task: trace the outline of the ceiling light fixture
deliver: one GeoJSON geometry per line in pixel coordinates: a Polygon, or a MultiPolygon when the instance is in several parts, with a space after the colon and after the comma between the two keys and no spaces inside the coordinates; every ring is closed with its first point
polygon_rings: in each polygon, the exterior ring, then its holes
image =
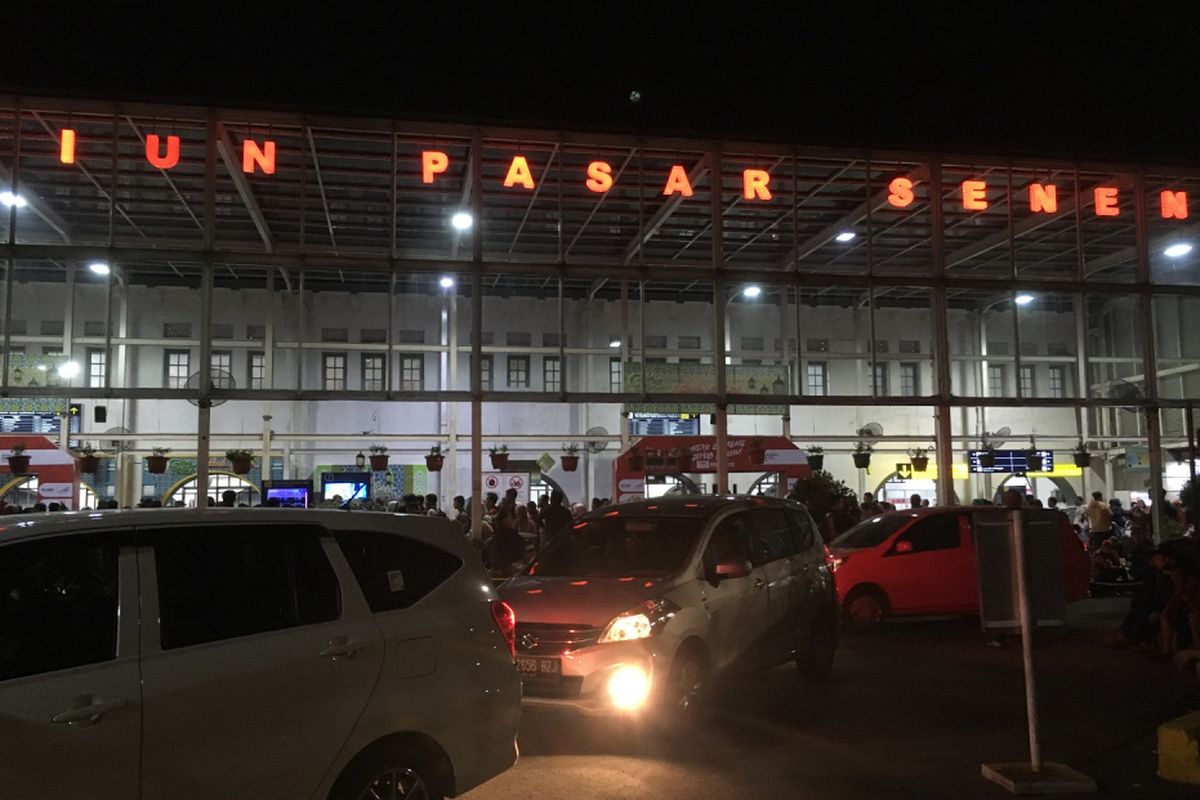
{"type": "Polygon", "coordinates": [[[8,190],[0,192],[0,203],[8,207],[24,208],[28,205],[28,201],[23,197],[8,190]]]}
{"type": "Polygon", "coordinates": [[[840,233],[835,238],[835,242],[844,243],[851,241],[856,238],[857,233],[850,231],[845,231],[840,233]]]}
{"type": "Polygon", "coordinates": [[[445,276],[440,279],[439,284],[443,289],[449,289],[455,287],[455,280],[451,277],[445,276]]]}
{"type": "Polygon", "coordinates": [[[742,293],[746,297],[752,299],[757,298],[762,294],[762,288],[756,285],[752,285],[745,288],[742,293]]]}
{"type": "Polygon", "coordinates": [[[111,268],[106,262],[94,262],[88,265],[89,270],[96,274],[105,276],[111,274],[111,268]]]}
{"type": "Polygon", "coordinates": [[[1017,305],[1026,305],[1034,301],[1034,296],[1029,294],[1020,294],[1015,297],[1015,301],[1017,305]]]}
{"type": "Polygon", "coordinates": [[[78,375],[81,370],[80,366],[77,362],[71,361],[67,361],[58,366],[57,371],[58,376],[65,379],[70,379],[78,375]]]}
{"type": "Polygon", "coordinates": [[[1184,242],[1180,242],[1169,246],[1162,251],[1164,255],[1171,258],[1179,258],[1192,252],[1194,245],[1184,242]]]}
{"type": "Polygon", "coordinates": [[[459,231],[464,231],[470,229],[473,224],[473,219],[472,215],[466,212],[460,211],[454,214],[451,219],[451,223],[454,228],[459,231]]]}

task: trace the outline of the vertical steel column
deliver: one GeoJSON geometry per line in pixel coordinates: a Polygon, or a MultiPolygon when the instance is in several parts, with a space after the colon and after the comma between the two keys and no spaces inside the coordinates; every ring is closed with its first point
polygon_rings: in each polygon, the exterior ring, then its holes
{"type": "MultiPolygon", "coordinates": [[[[1185,425],[1187,429],[1189,454],[1188,456],[1189,476],[1194,492],[1196,487],[1196,432],[1194,424],[1194,414],[1192,404],[1189,402],[1185,409],[1185,425]]],[[[1189,513],[1195,515],[1195,510],[1190,508],[1189,513]]]]}
{"type": "Polygon", "coordinates": [[[946,299],[941,171],[940,160],[935,159],[929,166],[930,180],[931,264],[935,282],[933,302],[934,329],[933,334],[937,404],[935,410],[935,454],[938,473],[936,486],[938,505],[952,505],[955,501],[955,490],[953,478],[953,440],[950,403],[952,392],[950,369],[946,299]]]}
{"type": "Polygon", "coordinates": [[[483,260],[482,179],[482,132],[476,129],[472,135],[471,152],[471,197],[473,224],[472,253],[472,327],[473,331],[471,365],[471,482],[472,490],[471,511],[471,537],[477,541],[481,540],[483,511],[482,480],[482,380],[481,369],[483,325],[482,301],[483,287],[483,260]]]}
{"type": "Polygon", "coordinates": [[[275,310],[274,306],[275,294],[275,267],[267,269],[265,292],[266,296],[265,311],[264,340],[263,389],[274,389],[273,375],[275,332],[275,310]]]}
{"type": "MultiPolygon", "coordinates": [[[[1086,296],[1082,290],[1075,294],[1077,351],[1075,372],[1076,378],[1075,398],[1079,401],[1086,400],[1090,394],[1087,369],[1089,349],[1087,331],[1086,296]]],[[[1076,263],[1076,280],[1082,288],[1086,279],[1086,271],[1083,247],[1081,202],[1077,200],[1074,205],[1074,220],[1076,263]]],[[[1091,418],[1089,410],[1080,402],[1076,406],[1077,427],[1080,441],[1086,444],[1090,436],[1091,418]]],[[[1081,484],[1083,500],[1086,502],[1091,493],[1090,465],[1082,470],[1081,484]]],[[[1073,170],[1073,197],[1080,198],[1079,172],[1077,164],[1073,170]]]]}
{"type": "Polygon", "coordinates": [[[1139,169],[1135,175],[1135,200],[1137,291],[1138,305],[1143,343],[1143,359],[1144,391],[1147,403],[1144,409],[1150,462],[1150,489],[1152,508],[1152,522],[1155,541],[1161,541],[1161,521],[1163,516],[1159,504],[1164,502],[1163,481],[1163,462],[1160,409],[1158,403],[1158,379],[1152,297],[1150,289],[1150,273],[1148,229],[1144,171],[1139,169]]]}
{"type": "Polygon", "coordinates": [[[717,395],[715,443],[717,459],[716,489],[720,494],[729,492],[728,469],[728,414],[725,335],[727,307],[724,258],[723,253],[723,201],[722,196],[723,168],[720,144],[715,144],[710,155],[710,202],[714,280],[713,284],[714,322],[714,364],[716,372],[716,391],[717,395]]]}
{"type": "Polygon", "coordinates": [[[197,508],[204,509],[208,507],[211,412],[211,400],[209,396],[211,381],[211,319],[213,267],[211,256],[215,240],[215,217],[217,138],[217,121],[214,112],[210,112],[207,128],[205,170],[204,241],[205,253],[201,276],[200,361],[199,369],[200,381],[200,391],[198,403],[197,458],[197,508]]]}
{"type": "MultiPolygon", "coordinates": [[[[0,387],[7,391],[9,384],[9,372],[10,368],[13,279],[15,264],[13,259],[9,258],[4,261],[5,278],[3,336],[3,351],[0,355],[1,363],[0,387]]],[[[14,116],[14,124],[13,159],[10,191],[15,195],[19,193],[21,142],[21,103],[19,97],[15,103],[14,116]]],[[[8,237],[7,243],[10,247],[15,244],[15,237],[17,221],[17,209],[15,204],[9,208],[8,237]]]]}
{"type": "MultiPolygon", "coordinates": [[[[271,460],[272,434],[271,421],[273,417],[269,414],[262,415],[263,422],[262,441],[262,480],[266,481],[271,479],[270,466],[271,460]]],[[[265,505],[265,491],[262,498],[265,505]]]]}
{"type": "MultiPolygon", "coordinates": [[[[446,496],[443,500],[448,501],[457,495],[458,478],[457,471],[458,400],[448,402],[448,410],[446,460],[443,477],[440,481],[445,490],[446,496]]],[[[458,285],[456,280],[455,285],[449,289],[448,299],[449,305],[449,347],[447,373],[447,385],[450,392],[456,391],[458,383],[458,285]]]]}

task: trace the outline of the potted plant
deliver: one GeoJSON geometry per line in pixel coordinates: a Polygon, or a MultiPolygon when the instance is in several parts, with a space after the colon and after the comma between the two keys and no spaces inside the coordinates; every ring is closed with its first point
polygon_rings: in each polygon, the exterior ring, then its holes
{"type": "Polygon", "coordinates": [[[981,467],[990,468],[995,466],[996,452],[996,448],[988,442],[984,442],[978,458],[981,467]]]}
{"type": "Polygon", "coordinates": [[[807,462],[813,472],[823,470],[824,451],[822,447],[818,446],[811,446],[806,449],[807,462]]]}
{"type": "Polygon", "coordinates": [[[751,463],[757,465],[763,464],[765,460],[765,452],[763,448],[763,440],[758,437],[753,437],[748,443],[748,453],[751,463]]]}
{"type": "Polygon", "coordinates": [[[27,474],[30,462],[30,456],[24,454],[28,447],[23,443],[17,443],[12,446],[10,454],[7,458],[11,472],[14,474],[27,474]]]}
{"type": "Polygon", "coordinates": [[[1090,465],[1091,457],[1090,453],[1084,444],[1081,440],[1074,449],[1072,453],[1074,465],[1081,469],[1086,468],[1090,465]]]}
{"type": "Polygon", "coordinates": [[[444,464],[444,456],[442,453],[440,444],[434,444],[425,458],[426,464],[428,470],[434,472],[440,472],[444,464]]]}
{"type": "Polygon", "coordinates": [[[869,468],[873,446],[861,441],[857,441],[852,456],[856,468],[862,469],[869,468]]]}
{"type": "Polygon", "coordinates": [[[371,470],[375,472],[381,472],[387,470],[389,459],[387,453],[388,447],[381,445],[371,445],[369,448],[369,459],[371,470]]]}
{"type": "Polygon", "coordinates": [[[573,472],[578,468],[580,458],[578,454],[579,449],[579,445],[575,443],[563,444],[563,454],[561,458],[561,464],[564,471],[573,472]]]}
{"type": "Polygon", "coordinates": [[[99,467],[100,458],[96,454],[95,448],[89,444],[85,444],[76,451],[79,469],[81,473],[91,474],[95,474],[99,467]]]}
{"type": "Polygon", "coordinates": [[[252,454],[249,450],[241,449],[234,449],[226,452],[226,458],[230,461],[232,472],[238,475],[244,475],[249,473],[253,466],[253,458],[252,454]]]}
{"type": "Polygon", "coordinates": [[[152,449],[152,454],[145,458],[145,464],[147,472],[154,474],[163,474],[166,472],[168,461],[167,453],[171,452],[169,448],[156,447],[152,449]]]}
{"type": "Polygon", "coordinates": [[[503,470],[507,467],[509,459],[508,449],[506,445],[492,446],[489,450],[492,468],[496,470],[503,470]]]}
{"type": "Polygon", "coordinates": [[[672,468],[680,472],[686,472],[690,470],[691,466],[691,452],[682,448],[672,448],[667,455],[667,465],[672,468]]]}
{"type": "Polygon", "coordinates": [[[915,472],[926,472],[928,467],[929,459],[927,448],[916,447],[908,451],[912,467],[915,472]]]}
{"type": "Polygon", "coordinates": [[[644,459],[636,444],[628,450],[628,461],[630,470],[636,472],[642,472],[644,468],[644,459]]]}

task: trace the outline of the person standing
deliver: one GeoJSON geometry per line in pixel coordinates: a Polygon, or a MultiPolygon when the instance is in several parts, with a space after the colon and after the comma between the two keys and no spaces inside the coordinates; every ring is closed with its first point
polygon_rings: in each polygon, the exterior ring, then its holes
{"type": "Polygon", "coordinates": [[[438,498],[436,494],[430,493],[425,496],[425,503],[424,507],[426,516],[443,517],[447,516],[438,506],[438,498]]]}
{"type": "Polygon", "coordinates": [[[1112,536],[1112,523],[1113,515],[1110,506],[1104,502],[1102,494],[1097,491],[1092,494],[1093,499],[1088,505],[1086,511],[1089,527],[1089,540],[1088,551],[1093,554],[1097,552],[1102,542],[1112,536]]]}
{"type": "Polygon", "coordinates": [[[861,508],[863,518],[874,516],[883,513],[883,508],[876,500],[874,496],[871,492],[864,492],[861,508]]]}
{"type": "Polygon", "coordinates": [[[549,505],[541,514],[542,541],[543,545],[550,543],[564,530],[573,524],[572,513],[563,505],[565,497],[562,491],[555,488],[551,493],[549,505]]]}

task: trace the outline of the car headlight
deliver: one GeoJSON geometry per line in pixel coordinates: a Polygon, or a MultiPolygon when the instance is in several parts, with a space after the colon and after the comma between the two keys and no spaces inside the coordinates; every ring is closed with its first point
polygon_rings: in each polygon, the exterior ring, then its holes
{"type": "Polygon", "coordinates": [[[661,599],[644,602],[614,618],[605,628],[598,643],[627,641],[648,638],[656,633],[671,616],[680,608],[668,600],[661,599]]]}

